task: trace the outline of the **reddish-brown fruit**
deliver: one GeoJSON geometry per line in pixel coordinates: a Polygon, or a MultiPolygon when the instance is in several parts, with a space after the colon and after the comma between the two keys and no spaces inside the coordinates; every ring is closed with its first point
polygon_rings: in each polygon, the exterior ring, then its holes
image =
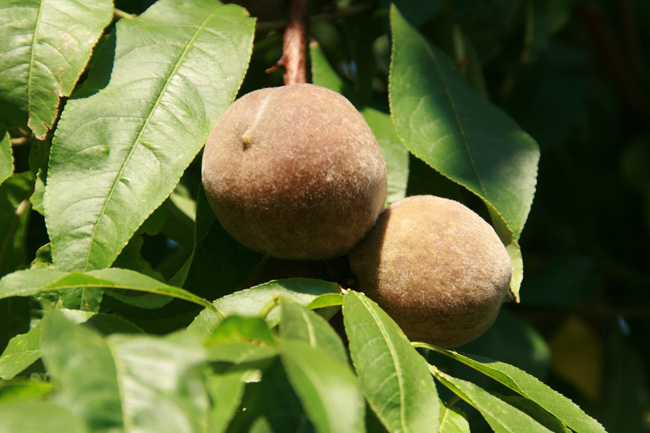
{"type": "Polygon", "coordinates": [[[202,178],[207,198],[218,220],[232,236],[250,248],[274,257],[296,260],[326,259],[344,255],[369,231],[384,205],[387,186],[385,164],[379,147],[367,123],[350,102],[338,93],[313,84],[296,84],[287,86],[257,90],[239,99],[222,115],[207,141],[203,158],[202,178]]]}
{"type": "Polygon", "coordinates": [[[350,266],[361,290],[374,300],[396,321],[411,340],[426,342],[444,347],[455,347],[475,339],[488,329],[495,320],[508,292],[512,269],[508,253],[493,228],[477,214],[458,202],[434,196],[413,196],[395,203],[382,213],[369,235],[349,253],[350,266]]]}

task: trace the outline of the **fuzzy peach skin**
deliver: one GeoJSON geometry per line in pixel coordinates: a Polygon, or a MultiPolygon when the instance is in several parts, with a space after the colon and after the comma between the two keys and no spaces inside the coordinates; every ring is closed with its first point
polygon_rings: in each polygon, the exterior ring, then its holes
{"type": "Polygon", "coordinates": [[[202,178],[208,200],[218,220],[232,236],[248,247],[273,257],[296,260],[327,259],[344,255],[369,231],[382,209],[386,199],[387,184],[385,162],[373,133],[361,115],[345,97],[331,90],[311,84],[294,84],[289,86],[261,89],[247,94],[233,103],[220,119],[208,138],[203,155],[202,178]]]}
{"type": "Polygon", "coordinates": [[[512,272],[511,261],[505,247],[490,224],[473,211],[458,202],[438,197],[425,195],[406,198],[392,205],[380,215],[375,226],[369,234],[349,255],[350,266],[361,291],[374,300],[393,318],[412,341],[426,342],[444,347],[454,347],[467,343],[484,333],[494,322],[507,295],[512,272]]]}

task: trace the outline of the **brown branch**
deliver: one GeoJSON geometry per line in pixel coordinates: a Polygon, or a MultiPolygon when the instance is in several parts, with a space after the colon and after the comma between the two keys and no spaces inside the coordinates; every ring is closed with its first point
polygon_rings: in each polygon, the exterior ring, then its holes
{"type": "Polygon", "coordinates": [[[308,10],[307,6],[308,0],[292,0],[288,24],[284,32],[283,45],[283,55],[277,63],[265,72],[269,73],[273,71],[278,67],[285,68],[284,81],[285,85],[307,82],[306,63],[306,33],[308,18],[308,10]]]}
{"type": "MultiPolygon", "coordinates": [[[[368,15],[376,9],[376,5],[372,3],[364,3],[362,4],[354,5],[347,7],[338,7],[331,11],[327,11],[322,13],[311,15],[308,20],[311,23],[319,21],[328,21],[338,19],[344,17],[364,14],[368,15]]],[[[271,21],[258,21],[256,28],[256,32],[262,32],[262,33],[275,30],[281,30],[287,26],[287,20],[273,20],[271,21]]],[[[378,10],[376,16],[382,15],[382,10],[378,10]]]]}

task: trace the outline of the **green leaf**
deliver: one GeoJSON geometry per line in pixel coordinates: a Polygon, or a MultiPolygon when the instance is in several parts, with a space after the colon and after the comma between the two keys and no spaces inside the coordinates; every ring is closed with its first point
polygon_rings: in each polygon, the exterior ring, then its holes
{"type": "Polygon", "coordinates": [[[228,433],[259,433],[263,432],[278,433],[310,433],[314,431],[313,427],[307,417],[293,388],[289,382],[284,368],[280,360],[276,359],[269,367],[264,370],[261,381],[247,384],[241,406],[228,429],[228,433]]]}
{"type": "Polygon", "coordinates": [[[41,329],[40,323],[26,333],[18,335],[11,339],[0,357],[0,378],[4,380],[11,380],[18,374],[23,371],[35,362],[41,357],[40,343],[41,329]]]}
{"type": "Polygon", "coordinates": [[[570,429],[566,425],[552,415],[534,402],[523,397],[515,395],[513,396],[500,396],[500,398],[515,407],[526,413],[552,431],[558,433],[571,433],[574,431],[570,429]]]}
{"type": "MultiPolygon", "coordinates": [[[[247,289],[239,291],[216,300],[213,304],[220,311],[226,315],[238,315],[250,317],[258,316],[264,307],[275,297],[284,297],[303,305],[307,305],[320,295],[328,293],[338,293],[338,284],[317,280],[296,278],[274,281],[247,289]]],[[[204,309],[187,328],[192,332],[204,337],[210,336],[222,319],[212,311],[204,309]]],[[[271,327],[279,322],[279,309],[274,309],[266,317],[271,327]]]]}
{"type": "Polygon", "coordinates": [[[106,288],[130,290],[174,297],[200,305],[214,311],[213,305],[206,301],[182,289],[167,285],[149,277],[130,270],[111,268],[82,273],[78,272],[65,272],[46,268],[20,271],[6,276],[0,280],[0,299],[16,296],[33,296],[43,292],[55,290],[64,290],[84,288],[94,288],[101,287],[106,288]]]}
{"type": "Polygon", "coordinates": [[[194,293],[199,294],[207,298],[214,299],[230,294],[241,287],[241,285],[262,255],[247,248],[233,238],[230,234],[226,232],[216,219],[203,190],[200,185],[197,201],[196,220],[194,227],[194,248],[186,274],[183,279],[180,272],[174,277],[174,281],[183,280],[183,286],[194,293]]]}
{"type": "Polygon", "coordinates": [[[37,138],[43,139],[57,117],[59,98],[70,95],[79,77],[85,68],[93,47],[99,38],[105,26],[109,24],[113,15],[111,0],[97,0],[90,2],[79,0],[10,0],[4,2],[0,8],[0,72],[0,122],[12,126],[23,126],[26,122],[37,138]]]}
{"type": "Polygon", "coordinates": [[[365,407],[363,396],[356,378],[347,363],[342,363],[323,349],[311,346],[308,342],[285,340],[279,345],[281,358],[288,378],[300,399],[307,414],[319,433],[332,433],[361,432],[365,431],[364,423],[365,407]]]}
{"type": "Polygon", "coordinates": [[[13,174],[13,158],[11,145],[9,136],[6,132],[2,132],[2,138],[0,141],[0,185],[6,179],[13,174]]]}
{"type": "Polygon", "coordinates": [[[204,423],[208,415],[208,398],[203,383],[203,377],[198,370],[205,359],[205,352],[199,341],[186,333],[179,333],[164,337],[115,335],[107,339],[115,357],[115,362],[118,367],[117,378],[121,390],[125,432],[137,432],[141,431],[178,433],[183,432],[203,432],[205,428],[204,423]]]}
{"type": "Polygon", "coordinates": [[[207,378],[206,387],[212,401],[212,406],[209,417],[207,430],[211,433],[224,433],[235,414],[241,402],[244,391],[244,384],[243,380],[248,372],[245,370],[235,370],[216,375],[212,375],[207,378]]]}
{"type": "Polygon", "coordinates": [[[222,362],[236,364],[249,364],[264,363],[272,359],[277,355],[277,351],[272,347],[245,341],[239,341],[211,346],[207,347],[208,355],[208,360],[212,362],[222,362]]]}
{"type": "Polygon", "coordinates": [[[4,433],[59,433],[63,432],[70,433],[85,433],[88,431],[83,423],[69,411],[65,408],[49,402],[41,401],[19,401],[3,403],[0,406],[0,431],[4,433]]]}
{"type": "Polygon", "coordinates": [[[344,296],[339,293],[327,293],[322,295],[321,295],[316,298],[306,306],[309,309],[317,309],[329,307],[342,306],[344,301],[344,296]]]}
{"type": "Polygon", "coordinates": [[[391,111],[398,135],[409,150],[447,177],[464,186],[484,200],[488,206],[504,223],[517,239],[528,216],[534,193],[539,155],[538,145],[506,113],[473,91],[463,80],[444,53],[430,44],[405,20],[394,5],[391,12],[393,35],[393,56],[391,65],[390,86],[391,111]]]}
{"type": "Polygon", "coordinates": [[[470,427],[465,415],[461,410],[454,406],[443,405],[442,408],[440,418],[440,425],[438,431],[440,433],[470,433],[470,427]]]}
{"type": "Polygon", "coordinates": [[[349,340],[350,353],[364,392],[369,403],[386,428],[392,432],[414,433],[437,430],[439,423],[440,404],[435,386],[424,359],[411,345],[401,330],[387,314],[375,303],[364,295],[353,291],[347,291],[343,308],[345,329],[349,340]]]}
{"type": "Polygon", "coordinates": [[[208,345],[214,345],[235,342],[248,341],[261,342],[272,345],[274,344],[274,339],[266,321],[260,317],[252,317],[230,316],[224,319],[217,327],[212,335],[204,342],[208,345]]]}
{"type": "Polygon", "coordinates": [[[103,297],[103,290],[98,287],[85,287],[83,288],[67,288],[61,291],[60,298],[63,307],[67,309],[79,310],[91,312],[99,312],[99,306],[103,297]]]}
{"type": "Polygon", "coordinates": [[[0,382],[0,405],[10,402],[15,401],[37,399],[42,399],[52,392],[53,388],[53,384],[51,382],[37,379],[27,379],[25,380],[16,380],[0,382]]]}
{"type": "Polygon", "coordinates": [[[29,171],[9,176],[0,186],[0,276],[10,273],[20,266],[28,264],[25,249],[26,245],[27,228],[31,209],[29,199],[33,190],[34,176],[29,171]]]}
{"type": "Polygon", "coordinates": [[[323,50],[319,44],[315,43],[310,44],[309,50],[311,65],[312,80],[314,84],[325,87],[339,93],[343,93],[346,86],[344,81],[331,66],[323,50]]]}
{"type": "Polygon", "coordinates": [[[185,169],[200,149],[217,119],[233,100],[247,67],[252,47],[254,20],[245,16],[242,8],[207,0],[160,0],[137,18],[119,20],[111,37],[100,49],[87,81],[67,104],[57,128],[52,147],[45,198],[46,221],[52,245],[54,263],[60,270],[85,271],[110,266],[135,231],[172,191],[185,169]]]}
{"type": "Polygon", "coordinates": [[[377,140],[386,163],[388,187],[387,202],[391,204],[403,199],[406,195],[409,172],[409,152],[401,142],[396,133],[389,114],[370,107],[364,107],[361,111],[361,113],[373,132],[377,140]]]}
{"type": "Polygon", "coordinates": [[[92,429],[122,428],[122,411],[120,387],[116,379],[117,371],[111,349],[104,339],[98,334],[71,322],[62,316],[58,311],[54,310],[42,320],[41,341],[43,361],[49,374],[58,385],[55,399],[63,406],[67,408],[86,421],[92,429]]]}
{"type": "Polygon", "coordinates": [[[341,363],[348,363],[348,358],[342,342],[339,336],[324,318],[304,307],[288,299],[281,299],[281,317],[279,327],[280,336],[286,340],[293,340],[304,341],[310,345],[324,350],[341,363]]]}
{"type": "Polygon", "coordinates": [[[540,432],[547,433],[552,432],[525,413],[486,391],[474,384],[448,375],[442,372],[432,365],[431,370],[434,376],[444,385],[461,398],[478,410],[483,416],[493,430],[497,433],[540,432]]]}
{"type": "Polygon", "coordinates": [[[573,402],[534,377],[514,366],[487,358],[474,355],[463,355],[456,352],[425,344],[417,343],[417,347],[423,347],[445,355],[462,363],[492,378],[526,398],[532,400],[559,419],[577,433],[605,432],[604,428],[595,420],[588,416],[573,402]]]}

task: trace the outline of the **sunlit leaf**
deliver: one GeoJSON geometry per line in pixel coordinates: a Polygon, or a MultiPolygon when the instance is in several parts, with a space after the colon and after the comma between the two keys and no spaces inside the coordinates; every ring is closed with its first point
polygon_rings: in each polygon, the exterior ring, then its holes
{"type": "Polygon", "coordinates": [[[551,431],[524,412],[521,411],[476,385],[470,382],[455,378],[442,372],[433,366],[432,371],[435,377],[444,385],[457,395],[479,411],[493,430],[497,433],[511,433],[530,432],[551,433],[551,431]]]}
{"type": "Polygon", "coordinates": [[[111,0],[10,0],[0,3],[0,122],[12,126],[22,126],[28,124],[37,138],[43,139],[56,119],[60,97],[69,96],[91,55],[91,51],[105,27],[113,17],[111,0]]]}
{"type": "Polygon", "coordinates": [[[551,413],[575,431],[580,433],[595,432],[605,432],[602,426],[596,421],[587,415],[574,403],[533,376],[514,366],[487,358],[474,355],[463,355],[459,353],[434,346],[419,344],[416,345],[436,351],[452,358],[494,379],[523,396],[533,401],[551,413]]]}
{"type": "Polygon", "coordinates": [[[378,305],[364,295],[353,291],[347,291],[343,308],[345,328],[348,336],[351,356],[365,395],[370,405],[388,430],[393,432],[414,433],[437,430],[439,424],[440,404],[435,386],[424,359],[411,345],[399,327],[378,305]]]}
{"type": "Polygon", "coordinates": [[[2,137],[0,140],[0,184],[13,173],[13,158],[10,140],[9,135],[4,132],[5,131],[0,131],[2,137]]]}
{"type": "Polygon", "coordinates": [[[362,392],[356,378],[347,363],[342,363],[322,349],[311,346],[308,342],[296,340],[285,340],[279,345],[281,358],[287,375],[297,394],[307,414],[314,425],[318,433],[330,433],[365,432],[364,423],[365,406],[362,392]]]}
{"type": "Polygon", "coordinates": [[[87,272],[65,272],[47,268],[43,269],[33,269],[15,272],[0,279],[0,299],[15,296],[33,296],[40,293],[55,290],[75,290],[81,288],[103,288],[130,290],[170,296],[192,302],[207,308],[214,310],[212,304],[182,289],[167,285],[149,277],[130,270],[111,268],[87,272]]]}
{"type": "Polygon", "coordinates": [[[41,345],[43,360],[49,374],[58,385],[55,399],[85,421],[94,429],[103,429],[122,426],[122,410],[120,388],[117,378],[117,370],[111,349],[104,339],[98,334],[75,324],[66,319],[58,311],[54,311],[43,318],[41,334],[41,345]]]}
{"type": "Polygon", "coordinates": [[[57,128],[51,151],[47,185],[44,199],[46,218],[55,264],[61,270],[86,271],[110,266],[135,231],[172,191],[186,168],[200,149],[217,119],[232,101],[242,80],[251,52],[254,20],[245,16],[242,8],[207,0],[160,0],[137,18],[120,20],[110,38],[100,48],[87,80],[68,102],[57,128]]]}
{"type": "Polygon", "coordinates": [[[3,402],[0,406],[0,431],[4,433],[59,433],[63,432],[70,433],[86,433],[87,431],[85,424],[71,413],[68,409],[52,403],[44,401],[18,401],[16,402],[3,402]]]}
{"type": "Polygon", "coordinates": [[[287,299],[281,299],[281,317],[279,327],[280,336],[286,340],[295,340],[307,342],[310,346],[320,348],[327,352],[333,357],[344,364],[348,362],[348,358],[342,342],[339,336],[324,318],[306,308],[287,299]]]}
{"type": "Polygon", "coordinates": [[[11,339],[0,357],[0,379],[9,380],[27,368],[41,357],[40,342],[41,327],[40,323],[26,333],[18,335],[11,339]]]}
{"type": "MultiPolygon", "coordinates": [[[[328,293],[338,293],[338,284],[317,280],[294,278],[296,279],[277,280],[248,289],[242,290],[216,300],[213,305],[226,315],[258,316],[264,307],[275,297],[285,297],[302,305],[307,305],[320,295],[328,293]]],[[[187,329],[203,337],[207,337],[211,334],[222,319],[212,311],[203,310],[187,329]]],[[[280,313],[277,307],[267,315],[267,319],[271,325],[278,323],[280,313]]]]}
{"type": "Polygon", "coordinates": [[[440,425],[438,431],[440,433],[470,433],[470,427],[465,414],[461,410],[454,406],[443,405],[442,408],[440,418],[440,425]]]}

